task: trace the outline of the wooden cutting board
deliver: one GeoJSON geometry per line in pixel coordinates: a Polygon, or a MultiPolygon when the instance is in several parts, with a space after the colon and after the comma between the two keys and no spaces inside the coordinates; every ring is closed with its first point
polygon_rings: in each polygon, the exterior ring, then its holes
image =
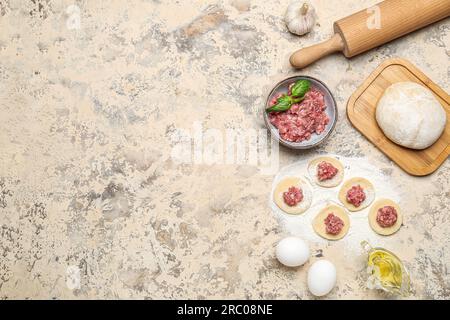
{"type": "Polygon", "coordinates": [[[402,59],[389,59],[380,65],[356,91],[350,98],[347,105],[347,114],[349,119],[353,126],[357,129],[386,155],[405,171],[411,175],[420,176],[428,175],[437,170],[450,154],[450,96],[410,62],[402,59]],[[387,87],[394,83],[408,81],[410,81],[418,83],[430,89],[446,111],[447,113],[447,123],[443,134],[433,145],[426,149],[422,150],[415,150],[402,147],[389,140],[383,133],[376,122],[375,115],[376,105],[387,87]]]}

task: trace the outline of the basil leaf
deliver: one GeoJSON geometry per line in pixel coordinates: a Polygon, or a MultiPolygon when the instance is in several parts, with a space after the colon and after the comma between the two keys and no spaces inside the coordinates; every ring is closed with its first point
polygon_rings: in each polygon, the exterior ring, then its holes
{"type": "Polygon", "coordinates": [[[277,99],[277,104],[276,104],[265,111],[269,112],[280,112],[289,110],[292,104],[292,98],[289,96],[285,95],[277,99]]]}
{"type": "Polygon", "coordinates": [[[294,97],[303,97],[309,90],[311,85],[310,81],[306,80],[298,80],[294,85],[291,90],[291,95],[294,97]]]}
{"type": "Polygon", "coordinates": [[[300,98],[293,98],[291,101],[292,104],[296,104],[304,100],[305,98],[305,96],[304,96],[300,98]]]}

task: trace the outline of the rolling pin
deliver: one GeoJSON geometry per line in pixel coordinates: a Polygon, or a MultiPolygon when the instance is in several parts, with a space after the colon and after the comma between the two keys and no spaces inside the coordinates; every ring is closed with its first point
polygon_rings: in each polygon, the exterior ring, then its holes
{"type": "Polygon", "coordinates": [[[409,33],[438,21],[450,16],[450,0],[386,0],[371,8],[361,11],[335,22],[334,25],[334,36],[327,41],[308,47],[299,50],[293,53],[290,58],[291,65],[296,68],[303,68],[323,57],[335,52],[342,51],[347,58],[355,56],[409,33]]]}

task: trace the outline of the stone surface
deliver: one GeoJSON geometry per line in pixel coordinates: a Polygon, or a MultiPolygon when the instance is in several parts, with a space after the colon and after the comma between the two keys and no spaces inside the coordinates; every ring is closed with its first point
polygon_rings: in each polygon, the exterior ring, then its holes
{"type": "MultiPolygon", "coordinates": [[[[450,165],[448,161],[433,175],[422,178],[410,177],[394,165],[352,127],[345,116],[346,101],[358,85],[387,57],[402,57],[411,61],[448,92],[450,28],[448,19],[348,61],[341,55],[331,56],[300,72],[290,69],[287,58],[293,50],[331,36],[333,20],[374,4],[379,1],[316,0],[317,23],[311,34],[301,38],[288,34],[282,18],[288,1],[231,0],[222,2],[189,0],[171,1],[106,1],[0,0],[0,298],[23,298],[253,298],[313,299],[306,289],[306,267],[292,270],[281,266],[275,259],[274,246],[284,234],[267,205],[273,174],[264,174],[256,167],[244,162],[235,164],[179,163],[173,159],[174,138],[180,129],[192,131],[196,123],[219,132],[265,128],[260,114],[268,91],[279,80],[299,73],[313,76],[325,81],[334,94],[340,111],[337,127],[328,141],[311,153],[333,153],[366,159],[404,186],[405,225],[391,241],[390,247],[408,263],[413,283],[413,298],[450,299],[450,222],[450,165]]],[[[338,285],[327,298],[389,298],[383,294],[365,289],[363,256],[343,257],[340,243],[331,243],[326,246],[310,245],[338,266],[338,285]]],[[[280,167],[302,158],[302,153],[280,148],[280,167]]]]}

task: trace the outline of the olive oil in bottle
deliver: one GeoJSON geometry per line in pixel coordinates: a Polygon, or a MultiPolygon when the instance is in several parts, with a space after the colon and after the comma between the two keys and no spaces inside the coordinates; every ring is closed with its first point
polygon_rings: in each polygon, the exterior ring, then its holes
{"type": "Polygon", "coordinates": [[[368,285],[371,288],[379,288],[391,293],[407,296],[410,291],[410,280],[409,275],[401,260],[391,252],[382,248],[373,248],[366,242],[361,244],[368,250],[367,270],[369,274],[368,285]]]}

